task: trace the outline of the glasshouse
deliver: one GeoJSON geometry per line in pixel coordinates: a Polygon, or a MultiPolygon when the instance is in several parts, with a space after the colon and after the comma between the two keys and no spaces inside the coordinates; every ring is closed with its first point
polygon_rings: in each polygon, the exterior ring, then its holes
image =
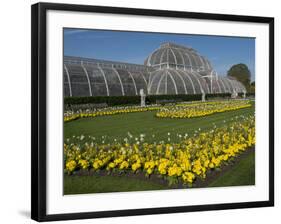
{"type": "Polygon", "coordinates": [[[163,43],[160,47],[151,53],[145,60],[143,65],[94,59],[68,56],[64,56],[64,93],[65,97],[78,96],[131,96],[140,94],[141,89],[148,95],[164,95],[218,93],[245,93],[246,89],[242,84],[233,78],[220,76],[213,68],[208,59],[200,55],[197,51],[192,48],[172,43],[163,43]]]}

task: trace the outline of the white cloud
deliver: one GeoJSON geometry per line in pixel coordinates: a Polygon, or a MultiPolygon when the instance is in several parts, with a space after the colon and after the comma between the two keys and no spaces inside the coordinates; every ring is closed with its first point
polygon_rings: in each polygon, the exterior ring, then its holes
{"type": "Polygon", "coordinates": [[[65,30],[64,34],[67,35],[71,35],[83,33],[87,32],[87,30],[82,30],[78,29],[80,30],[65,30]]]}

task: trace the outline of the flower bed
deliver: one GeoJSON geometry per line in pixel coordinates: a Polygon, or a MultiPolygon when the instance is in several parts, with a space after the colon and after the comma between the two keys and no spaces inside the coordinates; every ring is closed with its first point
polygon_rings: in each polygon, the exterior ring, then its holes
{"type": "Polygon", "coordinates": [[[106,116],[119,114],[140,112],[153,111],[158,111],[155,116],[161,118],[167,117],[172,118],[186,118],[199,117],[209,115],[215,113],[222,112],[250,107],[251,105],[250,101],[238,100],[234,100],[232,101],[212,101],[204,102],[196,101],[185,103],[180,103],[175,105],[168,104],[164,106],[157,105],[151,105],[143,107],[139,106],[114,107],[110,107],[92,110],[81,110],[76,112],[68,111],[64,113],[64,122],[72,121],[80,118],[84,118],[102,116],[106,116]]]}
{"type": "Polygon", "coordinates": [[[153,174],[158,175],[173,184],[180,181],[187,185],[191,185],[198,178],[202,179],[206,178],[207,170],[218,169],[223,165],[226,165],[235,157],[255,144],[255,121],[253,116],[248,116],[239,121],[234,121],[220,128],[214,128],[209,131],[196,134],[194,136],[175,143],[165,143],[164,141],[157,143],[146,143],[144,135],[135,142],[130,142],[126,139],[122,142],[117,143],[99,144],[94,141],[84,142],[84,136],[81,137],[81,142],[72,143],[71,140],[64,143],[64,157],[65,173],[72,174],[79,170],[93,170],[97,172],[100,170],[105,170],[109,173],[114,172],[129,173],[145,172],[146,176],[153,174]]]}
{"type": "Polygon", "coordinates": [[[200,117],[210,115],[216,113],[220,113],[228,111],[236,110],[251,107],[251,105],[250,101],[246,100],[234,100],[230,101],[221,101],[211,102],[190,104],[180,104],[173,107],[164,107],[162,108],[156,113],[156,117],[161,118],[189,118],[200,117]]]}
{"type": "Polygon", "coordinates": [[[154,105],[150,106],[143,107],[137,106],[117,107],[110,107],[102,109],[92,110],[80,111],[75,113],[71,112],[66,112],[64,115],[64,122],[75,120],[80,118],[95,117],[100,116],[104,116],[120,114],[129,113],[142,112],[158,110],[160,109],[160,106],[154,105]]]}

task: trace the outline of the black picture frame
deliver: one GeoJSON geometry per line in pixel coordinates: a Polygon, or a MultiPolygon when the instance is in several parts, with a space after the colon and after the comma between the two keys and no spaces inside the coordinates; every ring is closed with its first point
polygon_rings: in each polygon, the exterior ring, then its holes
{"type": "Polygon", "coordinates": [[[201,13],[177,11],[170,11],[130,8],[108,7],[66,4],[42,3],[32,4],[32,18],[31,23],[32,27],[31,34],[32,38],[31,59],[32,92],[31,119],[32,135],[31,173],[32,177],[31,184],[31,218],[37,221],[48,221],[108,217],[156,214],[214,210],[262,207],[274,206],[274,18],[219,14],[201,13]],[[236,203],[214,204],[190,206],[164,207],[143,209],[121,210],[94,212],[62,214],[54,214],[50,215],[46,214],[46,127],[46,37],[46,14],[48,10],[57,10],[81,12],[85,12],[89,13],[94,12],[117,14],[149,16],[160,17],[203,19],[208,20],[246,22],[251,22],[265,24],[269,24],[269,127],[269,201],[263,201],[236,203]]]}

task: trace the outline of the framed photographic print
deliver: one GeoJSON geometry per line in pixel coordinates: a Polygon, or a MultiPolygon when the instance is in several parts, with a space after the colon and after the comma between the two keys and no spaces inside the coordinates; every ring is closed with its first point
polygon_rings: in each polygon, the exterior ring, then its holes
{"type": "Polygon", "coordinates": [[[32,5],[32,220],[44,221],[122,216],[270,206],[274,205],[274,18],[171,11],[46,3],[32,5]]]}

